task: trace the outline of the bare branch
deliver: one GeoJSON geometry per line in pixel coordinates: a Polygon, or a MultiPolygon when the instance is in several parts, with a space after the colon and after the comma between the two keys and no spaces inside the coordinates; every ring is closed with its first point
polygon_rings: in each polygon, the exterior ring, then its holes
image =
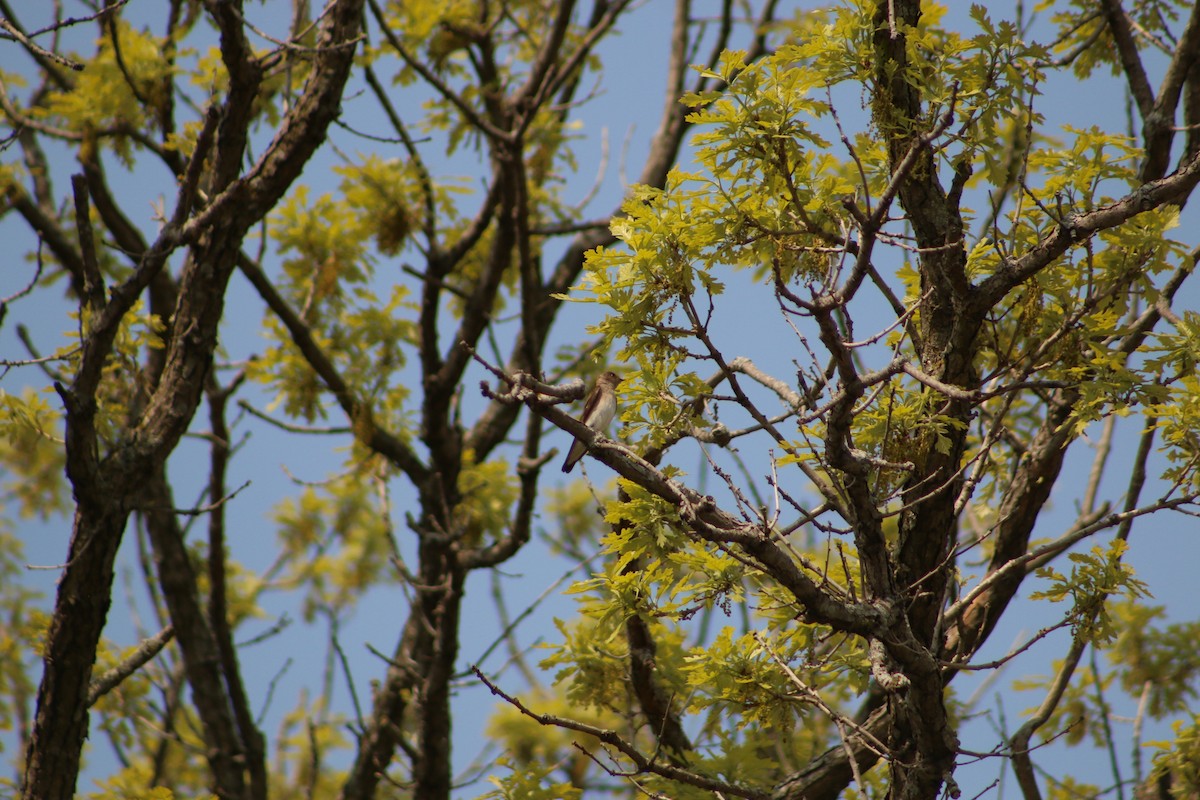
{"type": "Polygon", "coordinates": [[[766,800],[771,796],[767,793],[744,788],[708,777],[685,769],[656,761],[640,752],[637,748],[614,731],[553,715],[536,713],[529,709],[517,698],[506,693],[493,683],[476,667],[471,667],[474,674],[495,695],[510,704],[524,715],[543,725],[550,725],[586,734],[615,749],[631,761],[634,769],[629,774],[651,773],[688,785],[719,793],[756,800],[766,800]]]}
{"type": "MultiPolygon", "coordinates": [[[[0,29],[4,30],[12,39],[18,42],[36,57],[47,59],[76,71],[82,71],[85,67],[81,63],[52,52],[41,47],[34,42],[6,18],[0,16],[0,29]]],[[[129,0],[122,0],[94,15],[90,19],[106,14],[125,4],[129,0]]]]}
{"type": "Polygon", "coordinates": [[[174,637],[174,629],[169,625],[158,633],[140,643],[136,649],[120,663],[91,681],[86,706],[91,707],[102,697],[115,689],[126,679],[155,657],[174,637]]]}

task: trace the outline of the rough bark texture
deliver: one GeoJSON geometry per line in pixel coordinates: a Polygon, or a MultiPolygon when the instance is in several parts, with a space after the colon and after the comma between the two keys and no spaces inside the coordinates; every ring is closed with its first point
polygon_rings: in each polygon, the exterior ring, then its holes
{"type": "MultiPolygon", "coordinates": [[[[140,253],[132,278],[112,289],[107,299],[88,245],[90,230],[82,229],[79,266],[95,317],[84,336],[78,369],[72,386],[60,389],[67,412],[68,473],[78,503],[71,546],[47,640],[46,666],[39,689],[37,714],[26,757],[23,796],[29,800],[72,798],[88,727],[87,689],[110,602],[114,559],[130,512],[145,504],[144,487],[158,487],[150,514],[174,514],[162,484],[166,461],[191,421],[208,380],[227,284],[246,233],[280,198],[319,145],[336,114],[352,61],[363,3],[346,0],[335,3],[324,20],[310,80],[267,151],[248,175],[240,177],[252,102],[261,72],[245,48],[242,23],[232,3],[214,3],[210,9],[222,33],[222,53],[231,74],[230,91],[214,119],[219,119],[211,149],[202,134],[171,219],[154,243],[140,253]],[[182,245],[191,245],[180,276],[172,330],[156,382],[129,433],[102,451],[96,430],[96,398],[120,323],[142,291],[158,279],[170,254],[182,245]],[[212,202],[203,208],[195,201],[196,181],[210,152],[213,158],[206,182],[212,202]]],[[[180,603],[196,590],[193,581],[187,591],[168,591],[179,635],[190,655],[189,677],[198,696],[209,741],[214,790],[222,798],[245,798],[244,764],[221,693],[211,637],[188,623],[203,619],[196,604],[180,603]]],[[[178,540],[167,534],[157,539],[166,575],[187,578],[178,540]]],[[[68,242],[59,241],[64,251],[74,249],[68,242]]]]}
{"type": "MultiPolygon", "coordinates": [[[[944,398],[940,412],[961,426],[946,425],[942,432],[949,446],[935,447],[931,437],[917,445],[916,467],[903,498],[907,509],[901,517],[896,579],[905,596],[894,600],[905,604],[911,640],[895,642],[891,652],[912,682],[907,691],[888,700],[894,725],[889,742],[893,759],[893,797],[918,798],[936,797],[946,776],[951,775],[958,743],[944,705],[943,676],[936,664],[941,645],[935,634],[953,565],[948,557],[957,542],[957,502],[970,409],[967,403],[944,398]],[[920,657],[905,665],[899,652],[915,647],[920,657]]],[[[898,199],[912,225],[920,253],[918,266],[924,302],[920,314],[921,369],[951,387],[975,388],[973,345],[981,318],[968,314],[971,288],[965,272],[966,256],[962,217],[955,201],[940,184],[932,147],[921,124],[926,115],[922,98],[904,75],[910,67],[906,32],[917,27],[921,13],[919,1],[880,2],[876,5],[874,38],[876,83],[873,105],[875,120],[887,138],[893,172],[899,173],[907,159],[913,165],[900,175],[898,199]]]]}

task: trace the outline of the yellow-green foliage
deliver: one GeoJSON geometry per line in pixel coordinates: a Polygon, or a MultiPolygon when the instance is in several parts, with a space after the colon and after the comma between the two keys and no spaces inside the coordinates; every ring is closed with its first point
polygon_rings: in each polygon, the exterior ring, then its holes
{"type": "Polygon", "coordinates": [[[1111,643],[1117,634],[1106,600],[1112,595],[1123,595],[1130,598],[1146,597],[1146,584],[1134,577],[1134,570],[1121,558],[1129,547],[1123,539],[1113,539],[1108,546],[1097,545],[1087,552],[1074,552],[1067,555],[1072,564],[1070,575],[1064,575],[1051,567],[1045,567],[1038,571],[1038,577],[1050,581],[1050,588],[1031,594],[1032,599],[1045,599],[1057,603],[1071,598],[1073,608],[1067,613],[1075,635],[1085,640],[1106,644],[1111,643]]]}
{"type": "Polygon", "coordinates": [[[0,599],[0,731],[12,731],[26,717],[28,700],[36,694],[36,686],[29,671],[34,660],[41,657],[50,617],[41,607],[42,595],[23,586],[17,581],[26,566],[22,563],[24,547],[22,541],[11,533],[9,519],[0,518],[0,584],[6,588],[0,599]]]}
{"type": "Polygon", "coordinates": [[[274,741],[275,747],[273,762],[277,767],[272,776],[271,796],[287,800],[299,800],[310,797],[336,793],[344,780],[344,774],[321,763],[348,747],[349,739],[346,732],[349,721],[344,715],[329,712],[324,698],[312,698],[302,692],[296,707],[284,714],[274,741]],[[319,769],[314,773],[314,767],[319,765],[319,769]]]}
{"type": "MultiPolygon", "coordinates": [[[[341,375],[359,401],[370,401],[373,414],[404,431],[403,404],[409,389],[396,376],[406,363],[405,345],[413,341],[414,331],[407,288],[400,284],[390,285],[386,299],[378,298],[373,281],[374,260],[365,243],[373,234],[368,220],[373,216],[324,195],[309,206],[307,193],[302,186],[281,206],[271,232],[285,258],[281,290],[302,312],[311,327],[313,338],[333,357],[341,375]]],[[[322,401],[323,386],[276,317],[270,314],[263,320],[269,337],[277,343],[251,365],[250,376],[276,389],[276,401],[289,414],[311,421],[326,416],[327,410],[322,401]]]]}
{"type": "MultiPolygon", "coordinates": [[[[62,468],[66,459],[61,447],[60,414],[38,393],[26,389],[19,398],[0,389],[0,460],[18,481],[7,483],[6,490],[21,501],[21,514],[47,516],[63,511],[66,502],[62,468]]],[[[159,318],[146,312],[143,302],[139,299],[122,319],[110,356],[104,366],[97,398],[96,427],[102,441],[109,445],[121,433],[131,411],[149,389],[141,366],[148,351],[162,349],[164,325],[159,318]]],[[[78,348],[68,345],[58,349],[55,378],[65,382],[78,361],[78,348]]],[[[70,314],[79,326],[67,332],[68,339],[73,345],[91,324],[89,311],[70,314]]]]}
{"type": "Polygon", "coordinates": [[[199,729],[199,722],[186,708],[180,710],[174,731],[179,737],[164,746],[162,732],[147,724],[135,724],[136,719],[124,721],[136,729],[134,733],[139,739],[144,752],[153,752],[162,748],[161,765],[162,774],[170,774],[173,790],[161,786],[151,787],[151,777],[157,767],[150,758],[137,759],[104,778],[93,781],[97,791],[83,795],[89,800],[173,800],[177,798],[199,798],[203,800],[216,800],[209,791],[210,783],[206,761],[193,755],[203,751],[203,741],[196,733],[199,729]]]}
{"type": "MultiPolygon", "coordinates": [[[[801,295],[841,285],[865,236],[860,215],[871,214],[892,177],[888,144],[928,131],[952,107],[952,123],[916,170],[963,182],[973,196],[1010,198],[987,226],[991,208],[964,208],[966,271],[975,284],[1010,268],[1013,260],[1079,215],[1111,204],[1136,186],[1143,154],[1134,139],[1083,125],[1047,134],[1037,100],[1053,59],[1097,33],[1095,20],[1075,29],[1083,12],[1065,12],[1060,19],[1071,45],[1038,46],[1017,23],[994,20],[981,4],[969,12],[980,33],[967,37],[941,28],[945,7],[924,2],[919,28],[904,30],[910,52],[907,80],[924,100],[922,119],[900,119],[896,107],[876,104],[870,130],[847,130],[832,101],[847,86],[879,102],[873,50],[875,4],[861,0],[804,16],[790,45],[752,64],[736,51],[702,74],[728,85],[728,91],[689,95],[697,166],[671,172],[662,188],[635,187],[610,227],[618,242],[588,253],[585,276],[567,299],[599,305],[607,316],[594,329],[634,373],[621,387],[623,434],[633,447],[656,448],[693,430],[697,398],[732,392],[727,383],[712,391],[697,372],[722,313],[746,325],[755,312],[723,307],[729,285],[747,277],[769,293],[777,281],[801,295]]],[[[611,685],[622,679],[623,625],[634,614],[650,622],[661,645],[655,664],[678,707],[705,719],[705,736],[737,730],[715,747],[753,762],[755,730],[768,730],[800,749],[825,741],[806,732],[830,721],[776,662],[773,652],[830,705],[849,707],[870,682],[863,642],[798,622],[795,599],[733,553],[692,536],[671,506],[623,482],[624,499],[606,504],[608,562],[574,588],[583,622],[559,624],[563,640],[545,664],[558,670],[570,700],[588,708],[616,702],[611,685]],[[714,634],[709,623],[723,614],[733,620],[714,634]]],[[[1178,237],[1179,209],[1164,205],[1079,243],[1003,297],[973,342],[981,387],[1024,381],[1071,387],[1069,431],[1079,436],[1108,416],[1141,414],[1158,429],[1169,460],[1166,477],[1190,488],[1200,479],[1200,384],[1192,373],[1200,356],[1200,316],[1177,308],[1169,332],[1157,332],[1146,358],[1133,358],[1111,346],[1156,299],[1161,276],[1192,259],[1178,237]]],[[[964,473],[976,481],[961,516],[978,533],[995,533],[997,499],[1045,418],[1045,399],[1032,391],[981,398],[970,421],[949,412],[946,395],[901,374],[855,406],[851,432],[856,453],[874,457],[871,488],[883,511],[895,511],[912,469],[931,453],[948,455],[954,441],[965,435],[964,473]],[[988,424],[1002,417],[1008,428],[988,439],[988,424]]],[[[1050,584],[1033,598],[1071,603],[1064,615],[1076,637],[1112,652],[1115,665],[1098,688],[1136,692],[1145,683],[1186,687],[1194,683],[1192,659],[1182,653],[1191,625],[1154,631],[1137,614],[1147,589],[1122,559],[1126,544],[1118,540],[1069,555],[1069,575],[1047,568],[1039,575],[1050,584]]],[[[901,208],[893,204],[871,263],[900,285],[917,331],[925,321],[920,301],[929,288],[901,208]]],[[[796,435],[789,419],[774,444],[773,469],[800,465],[837,488],[846,478],[826,463],[824,420],[815,411],[796,435]]],[[[807,571],[848,593],[859,590],[858,560],[850,537],[831,538],[821,547],[794,546],[807,571]]],[[[1075,681],[1048,730],[1071,728],[1070,742],[1105,736],[1090,675],[1075,681]]],[[[910,331],[898,324],[878,337],[900,358],[920,362],[910,331]]],[[[1154,691],[1154,715],[1181,713],[1191,689],[1154,691]]],[[[1114,57],[1106,34],[1075,63],[1081,74],[1114,57]]],[[[889,515],[882,524],[890,545],[897,541],[898,518],[889,515]]],[[[811,373],[839,377],[821,353],[811,373]]],[[[884,327],[858,317],[859,340],[884,327]]],[[[985,537],[976,554],[989,558],[995,537],[985,537]]],[[[664,474],[682,476],[668,456],[664,474]]],[[[884,794],[876,772],[871,797],[884,794]]],[[[760,510],[746,501],[748,521],[760,510]]]]}
{"type": "MultiPolygon", "coordinates": [[[[558,728],[547,728],[507,703],[499,704],[489,719],[486,731],[488,737],[502,746],[506,754],[504,758],[505,765],[510,764],[526,777],[520,779],[530,792],[536,784],[563,777],[573,783],[579,783],[587,772],[596,770],[592,761],[575,747],[576,742],[594,753],[601,744],[596,738],[587,734],[558,728]]],[[[620,716],[609,711],[582,710],[551,690],[540,690],[520,695],[521,702],[534,713],[562,716],[601,730],[622,730],[625,726],[620,716]]],[[[503,788],[509,779],[493,778],[493,783],[503,788]]],[[[570,784],[556,783],[556,787],[570,789],[570,784]]],[[[510,796],[492,794],[488,796],[510,796]]]]}
{"type": "Polygon", "coordinates": [[[49,404],[42,395],[28,388],[18,397],[0,389],[0,461],[9,477],[3,482],[3,508],[15,502],[20,518],[38,517],[44,520],[68,509],[68,492],[64,477],[65,455],[61,446],[61,412],[49,404]]]}
{"type": "MultiPolygon", "coordinates": [[[[1149,410],[1162,434],[1164,449],[1169,464],[1162,474],[1164,478],[1176,483],[1194,488],[1200,485],[1200,473],[1197,469],[1197,464],[1200,460],[1200,401],[1200,380],[1193,373],[1181,378],[1179,383],[1171,388],[1168,401],[1150,406],[1149,410]]],[[[1194,360],[1196,351],[1192,349],[1186,358],[1194,360]]]]}
{"type": "MultiPolygon", "coordinates": [[[[352,166],[339,167],[336,171],[343,176],[342,187],[342,201],[358,213],[349,215],[349,221],[360,225],[374,237],[380,253],[393,257],[403,248],[411,234],[425,222],[423,209],[412,201],[420,195],[421,188],[419,176],[411,162],[395,159],[385,160],[375,156],[368,156],[352,166]]],[[[454,206],[444,197],[442,207],[436,210],[443,213],[449,212],[454,206]]]]}
{"type": "Polygon", "coordinates": [[[1149,743],[1160,750],[1154,757],[1154,775],[1169,773],[1172,779],[1171,785],[1174,796],[1181,797],[1191,797],[1200,791],[1200,715],[1194,715],[1189,721],[1179,720],[1172,723],[1174,740],[1149,743]]]}
{"type": "MultiPolygon", "coordinates": [[[[136,31],[122,20],[115,24],[119,43],[120,62],[109,37],[100,39],[98,53],[76,77],[69,89],[56,90],[48,97],[45,109],[38,114],[48,121],[78,133],[94,133],[108,128],[138,130],[164,105],[172,76],[170,66],[163,57],[162,40],[143,32],[136,31]]],[[[132,150],[127,136],[117,136],[112,141],[113,150],[128,164],[132,163],[132,150]]]]}
{"type": "Polygon", "coordinates": [[[505,534],[510,523],[510,510],[518,495],[519,486],[511,465],[504,458],[496,458],[483,463],[474,463],[473,453],[467,453],[465,459],[466,463],[459,477],[459,489],[463,498],[458,513],[465,526],[465,544],[476,546],[486,539],[494,540],[505,534]]]}
{"type": "Polygon", "coordinates": [[[1144,605],[1131,600],[1111,602],[1111,611],[1119,632],[1112,646],[1107,652],[1108,659],[1118,670],[1122,689],[1134,696],[1146,691],[1146,711],[1152,718],[1159,719],[1186,711],[1197,695],[1197,679],[1200,675],[1200,655],[1195,646],[1200,637],[1200,621],[1193,620],[1163,624],[1166,615],[1164,607],[1144,605]]]}
{"type": "Polygon", "coordinates": [[[1103,787],[1067,776],[1061,780],[1047,781],[1045,797],[1049,800],[1069,800],[1080,797],[1095,796],[1101,792],[1103,787]]]}
{"type": "MultiPolygon", "coordinates": [[[[540,765],[518,764],[502,756],[496,763],[497,768],[512,770],[508,775],[489,778],[489,782],[496,786],[495,789],[481,796],[480,800],[575,800],[581,796],[581,789],[565,782],[555,781],[550,777],[557,765],[544,766],[540,765]]],[[[581,754],[577,754],[575,758],[587,758],[581,754]]]]}
{"type": "MultiPolygon", "coordinates": [[[[101,697],[93,707],[98,716],[98,726],[118,747],[128,750],[136,744],[145,745],[157,733],[137,721],[155,718],[155,678],[161,679],[161,674],[156,676],[147,671],[136,673],[123,681],[115,688],[101,697]]],[[[125,648],[124,652],[116,649],[111,642],[102,641],[98,650],[94,675],[98,676],[115,667],[132,654],[136,646],[125,648]]]]}
{"type": "Polygon", "coordinates": [[[161,786],[147,788],[150,776],[146,769],[127,768],[112,776],[95,782],[99,791],[90,792],[85,795],[86,800],[173,800],[185,796],[194,800],[215,800],[215,796],[209,793],[178,795],[168,788],[161,786]]]}
{"type": "MultiPolygon", "coordinates": [[[[149,351],[163,349],[165,325],[160,317],[147,311],[144,300],[138,299],[121,319],[111,353],[104,365],[97,397],[96,429],[102,442],[110,446],[123,432],[130,413],[145,397],[151,388],[143,370],[143,363],[149,351]]],[[[4,413],[8,420],[0,425],[26,425],[44,435],[43,422],[52,419],[36,408],[17,413],[13,407],[14,416],[4,413]],[[40,421],[29,415],[35,414],[42,416],[40,421]]],[[[66,332],[68,340],[73,344],[86,337],[93,322],[92,312],[83,309],[69,316],[78,323],[75,328],[66,332]]],[[[63,346],[58,352],[61,381],[78,365],[79,349],[73,346],[63,346]]]]}
{"type": "Polygon", "coordinates": [[[308,486],[294,499],[285,499],[275,508],[274,517],[282,550],[281,569],[277,582],[281,587],[301,589],[304,595],[303,617],[310,621],[318,611],[335,615],[352,608],[367,589],[391,573],[390,521],[380,504],[378,492],[387,470],[380,471],[378,460],[353,465],[343,474],[334,477],[318,486],[308,486]]]}
{"type": "MultiPolygon", "coordinates": [[[[596,544],[602,532],[610,529],[603,522],[603,518],[595,506],[595,497],[590,489],[583,482],[575,481],[560,487],[549,487],[543,492],[545,516],[553,521],[554,536],[548,538],[547,544],[554,550],[582,557],[584,553],[590,555],[596,551],[596,544]]],[[[613,494],[610,489],[600,495],[605,496],[613,494]]]]}

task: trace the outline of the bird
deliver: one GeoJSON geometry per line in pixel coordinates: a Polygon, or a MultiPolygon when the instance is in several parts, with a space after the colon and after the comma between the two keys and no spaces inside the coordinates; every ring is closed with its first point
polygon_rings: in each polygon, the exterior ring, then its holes
{"type": "MultiPolygon", "coordinates": [[[[616,387],[622,381],[614,372],[607,371],[598,377],[592,390],[587,398],[582,416],[579,421],[598,433],[606,432],[617,412],[616,387]]],[[[563,473],[570,473],[575,465],[582,457],[588,448],[582,439],[574,439],[562,467],[563,473]]]]}

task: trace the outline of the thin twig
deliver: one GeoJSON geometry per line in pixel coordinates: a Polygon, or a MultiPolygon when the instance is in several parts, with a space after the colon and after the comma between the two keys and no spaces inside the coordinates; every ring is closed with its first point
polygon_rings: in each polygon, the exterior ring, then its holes
{"type": "Polygon", "coordinates": [[[117,687],[126,679],[156,656],[174,636],[174,628],[168,624],[163,630],[140,643],[135,651],[117,665],[91,681],[89,685],[87,700],[87,707],[91,707],[102,697],[117,687]]]}

